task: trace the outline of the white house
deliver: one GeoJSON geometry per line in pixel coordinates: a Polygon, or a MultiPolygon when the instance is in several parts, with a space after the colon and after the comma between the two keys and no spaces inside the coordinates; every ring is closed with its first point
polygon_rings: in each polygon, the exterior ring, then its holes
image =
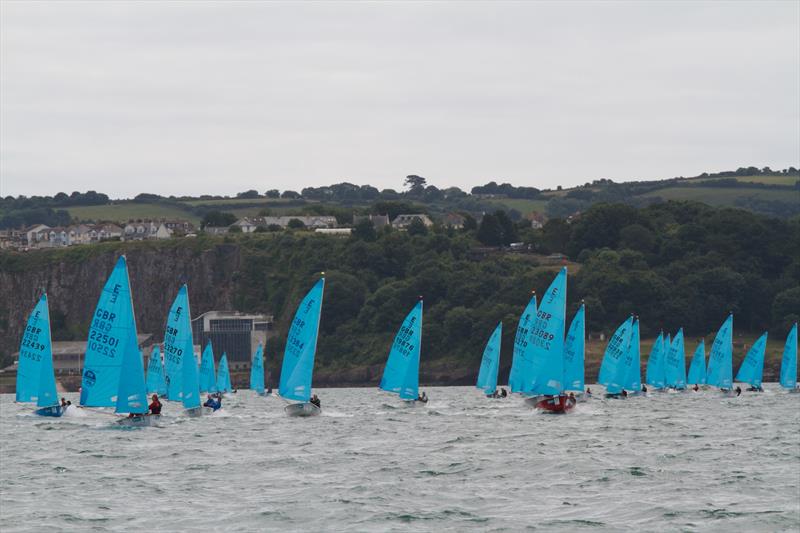
{"type": "Polygon", "coordinates": [[[427,215],[423,214],[399,214],[392,222],[392,226],[397,229],[406,229],[415,219],[419,219],[427,228],[433,225],[433,223],[427,215]]]}

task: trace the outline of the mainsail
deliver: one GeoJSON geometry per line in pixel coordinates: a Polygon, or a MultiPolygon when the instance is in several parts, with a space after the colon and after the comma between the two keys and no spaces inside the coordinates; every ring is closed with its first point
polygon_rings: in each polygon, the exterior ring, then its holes
{"type": "Polygon", "coordinates": [[[698,385],[706,383],[706,367],[704,341],[701,339],[693,355],[689,370],[687,379],[689,384],[696,384],[698,385]]]}
{"type": "Polygon", "coordinates": [[[31,402],[36,401],[38,407],[49,407],[58,404],[57,392],[52,359],[52,346],[48,302],[44,293],[29,316],[20,345],[16,385],[16,402],[31,402]]]}
{"type": "Polygon", "coordinates": [[[667,352],[666,359],[666,386],[677,389],[685,389],[686,385],[685,351],[683,329],[680,328],[672,342],[667,352]]]}
{"type": "Polygon", "coordinates": [[[564,390],[564,340],[566,313],[567,279],[567,268],[563,267],[548,288],[543,297],[537,310],[536,319],[533,324],[528,339],[532,362],[531,375],[529,379],[526,375],[523,384],[523,393],[533,395],[560,395],[564,390]]]}
{"type": "Polygon", "coordinates": [[[765,332],[754,343],[742,362],[736,377],[736,381],[749,383],[753,387],[761,387],[762,381],[764,360],[768,334],[765,332]]]}
{"type": "Polygon", "coordinates": [[[521,392],[523,385],[531,376],[531,360],[529,341],[529,335],[536,317],[537,307],[537,300],[534,292],[518,322],[513,348],[512,363],[510,371],[508,384],[511,392],[521,392]]]}
{"type": "Polygon", "coordinates": [[[85,406],[102,407],[116,407],[121,368],[124,352],[132,344],[136,344],[136,329],[126,259],[121,255],[103,289],[93,316],[85,354],[81,388],[80,404],[85,406]]]}
{"type": "MultiPolygon", "coordinates": [[[[196,365],[193,353],[193,343],[189,305],[188,288],[184,283],[180,289],[170,309],[168,314],[163,343],[169,399],[177,401],[183,399],[183,386],[182,381],[184,373],[184,367],[183,362],[184,358],[191,359],[192,363],[196,365]]],[[[193,373],[197,375],[197,367],[193,373]]]]}
{"type": "Polygon", "coordinates": [[[164,397],[167,393],[167,390],[163,364],[162,363],[160,350],[157,346],[153,348],[148,364],[146,378],[146,385],[148,393],[155,393],[164,397]]]}
{"type": "Polygon", "coordinates": [[[652,347],[648,360],[646,371],[646,383],[656,389],[661,389],[665,387],[664,348],[665,339],[661,331],[652,347]]]}
{"type": "Polygon", "coordinates": [[[219,365],[216,384],[216,390],[219,392],[230,392],[232,389],[227,354],[223,352],[219,365]]]}
{"type": "Polygon", "coordinates": [[[502,322],[496,326],[485,347],[477,380],[476,387],[484,391],[485,394],[490,395],[496,392],[497,386],[500,353],[502,333],[502,322]]]}
{"type": "Polygon", "coordinates": [[[795,389],[797,386],[797,364],[798,342],[798,324],[795,323],[787,336],[783,352],[780,376],[780,382],[781,386],[787,389],[795,389]]]}
{"type": "Polygon", "coordinates": [[[260,394],[264,394],[265,390],[264,368],[263,351],[263,346],[260,342],[251,362],[250,383],[250,388],[260,394]]]}
{"type": "Polygon", "coordinates": [[[421,299],[418,302],[405,318],[394,339],[379,387],[385,391],[398,394],[403,400],[416,400],[418,396],[419,369],[423,311],[423,303],[421,299]]]}
{"type": "Polygon", "coordinates": [[[634,317],[630,315],[617,329],[609,341],[602,360],[598,378],[598,382],[605,387],[609,393],[614,394],[620,393],[623,387],[622,382],[625,376],[623,369],[625,365],[625,356],[630,344],[632,334],[634,317]]]}
{"type": "Polygon", "coordinates": [[[623,388],[628,391],[639,391],[641,388],[641,365],[639,319],[634,319],[630,342],[626,351],[624,363],[625,372],[625,376],[622,380],[623,388]]]}
{"type": "Polygon", "coordinates": [[[199,387],[201,393],[208,392],[212,393],[217,391],[217,381],[212,343],[209,341],[202,353],[199,377],[199,387]]]}
{"type": "Polygon", "coordinates": [[[564,348],[564,390],[583,391],[584,387],[585,332],[585,307],[582,303],[571,323],[566,336],[564,348]]]}
{"type": "Polygon", "coordinates": [[[290,328],[285,347],[280,380],[280,395],[284,398],[301,402],[309,402],[311,394],[312,378],[319,327],[324,289],[324,278],[321,278],[312,288],[300,303],[296,312],[290,328]]]}
{"type": "Polygon", "coordinates": [[[707,373],[707,384],[718,387],[722,389],[730,389],[732,386],[732,350],[733,314],[730,314],[720,328],[712,345],[709,357],[707,373]]]}

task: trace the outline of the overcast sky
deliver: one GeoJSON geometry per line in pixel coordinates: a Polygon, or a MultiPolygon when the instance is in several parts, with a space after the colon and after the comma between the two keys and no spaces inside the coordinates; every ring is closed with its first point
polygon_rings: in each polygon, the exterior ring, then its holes
{"type": "Polygon", "coordinates": [[[299,189],[344,181],[400,189],[405,175],[419,173],[435,185],[468,188],[492,180],[542,188],[580,184],[603,176],[618,180],[663,178],[752,165],[783,168],[800,162],[800,2],[537,3],[419,2],[386,3],[4,2],[0,6],[0,195],[30,195],[93,189],[119,198],[146,192],[165,194],[232,194],[249,189],[299,189]]]}

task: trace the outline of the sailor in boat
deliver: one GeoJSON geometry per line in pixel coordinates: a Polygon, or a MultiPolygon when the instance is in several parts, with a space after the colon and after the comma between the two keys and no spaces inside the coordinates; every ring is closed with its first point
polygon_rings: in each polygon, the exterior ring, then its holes
{"type": "Polygon", "coordinates": [[[754,386],[752,386],[747,389],[748,392],[764,392],[764,391],[763,387],[759,386],[758,387],[754,386]]]}
{"type": "Polygon", "coordinates": [[[739,386],[737,386],[735,390],[736,394],[736,396],[740,396],[742,391],[741,387],[739,386]]]}
{"type": "Polygon", "coordinates": [[[269,395],[273,394],[271,393],[273,392],[271,387],[270,386],[267,390],[266,394],[269,395]]]}
{"type": "Polygon", "coordinates": [[[425,392],[422,392],[421,395],[418,396],[417,401],[424,403],[426,403],[428,402],[428,398],[425,392]]]}
{"type": "Polygon", "coordinates": [[[60,404],[62,408],[66,408],[67,407],[67,403],[65,399],[65,398],[62,397],[60,401],[62,403],[60,404]]]}
{"type": "Polygon", "coordinates": [[[591,397],[592,395],[591,389],[588,386],[585,393],[585,394],[587,397],[591,397]]]}
{"type": "Polygon", "coordinates": [[[151,403],[149,405],[149,411],[151,415],[160,415],[161,413],[162,405],[159,399],[157,394],[153,394],[151,403]]]}
{"type": "Polygon", "coordinates": [[[221,398],[217,395],[208,395],[206,402],[202,405],[205,407],[209,407],[215,411],[219,410],[222,406],[221,402],[221,398]]]}
{"type": "Polygon", "coordinates": [[[627,398],[628,394],[626,390],[624,389],[623,389],[621,394],[623,398],[624,397],[627,398]]]}
{"type": "Polygon", "coordinates": [[[506,389],[504,388],[499,389],[501,390],[500,397],[502,398],[506,398],[508,394],[506,389]]]}
{"type": "Polygon", "coordinates": [[[310,401],[310,403],[321,409],[321,401],[317,395],[313,394],[309,401],[310,401]]]}
{"type": "Polygon", "coordinates": [[[645,384],[642,384],[641,392],[646,393],[648,392],[648,390],[645,384]]]}
{"type": "Polygon", "coordinates": [[[691,389],[696,392],[699,391],[699,388],[698,384],[694,384],[693,388],[691,389]]]}

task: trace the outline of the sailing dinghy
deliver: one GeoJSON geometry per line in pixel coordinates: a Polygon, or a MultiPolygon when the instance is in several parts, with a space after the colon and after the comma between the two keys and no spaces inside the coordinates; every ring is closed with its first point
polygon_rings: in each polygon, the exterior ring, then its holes
{"type": "Polygon", "coordinates": [[[626,364],[626,357],[631,341],[633,330],[634,317],[632,315],[617,328],[608,343],[602,360],[597,382],[606,388],[605,398],[619,399],[627,396],[623,381],[627,373],[626,364]]]}
{"type": "Polygon", "coordinates": [[[496,327],[489,339],[485,347],[482,358],[476,385],[478,389],[482,390],[487,398],[498,398],[497,387],[502,331],[502,321],[496,327]]]}
{"type": "Polygon", "coordinates": [[[127,417],[116,420],[117,425],[128,427],[142,427],[156,425],[157,421],[161,418],[160,414],[150,415],[147,400],[147,390],[141,353],[136,343],[135,336],[128,338],[127,344],[123,347],[120,378],[118,388],[115,412],[119,414],[127,414],[127,417]]]}
{"type": "Polygon", "coordinates": [[[780,386],[791,393],[800,393],[800,388],[798,388],[797,377],[798,325],[796,322],[790,330],[785,342],[782,359],[780,375],[780,386]]]}
{"type": "Polygon", "coordinates": [[[706,385],[706,368],[705,353],[704,340],[701,339],[695,351],[691,361],[687,379],[687,383],[695,385],[695,390],[701,385],[706,385]]]}
{"type": "Polygon", "coordinates": [[[280,396],[285,399],[297,402],[288,404],[284,409],[288,416],[297,417],[306,417],[320,415],[321,407],[317,404],[311,402],[312,379],[319,329],[325,280],[324,276],[316,283],[299,304],[290,328],[285,347],[280,380],[280,396]]]}
{"type": "Polygon", "coordinates": [[[397,394],[407,407],[413,407],[419,404],[427,404],[427,397],[419,397],[419,368],[421,348],[423,309],[423,301],[421,298],[405,318],[395,337],[388,356],[379,388],[390,393],[397,394]]]}
{"type": "Polygon", "coordinates": [[[251,362],[250,383],[250,388],[255,391],[257,395],[265,396],[264,362],[263,357],[263,346],[260,342],[251,362]]]}
{"type": "Polygon", "coordinates": [[[667,388],[675,391],[684,391],[686,387],[685,351],[683,329],[680,328],[670,345],[667,352],[665,361],[666,377],[666,384],[667,388]]]}
{"type": "Polygon", "coordinates": [[[574,408],[576,401],[574,395],[565,395],[564,376],[564,343],[566,312],[567,278],[567,268],[563,267],[548,288],[539,304],[529,339],[531,347],[531,371],[532,379],[523,384],[523,393],[531,397],[525,403],[535,402],[535,407],[547,413],[562,414],[574,408]]]}
{"type": "Polygon", "coordinates": [[[665,339],[662,330],[657,338],[652,347],[648,359],[646,370],[646,382],[655,392],[663,391],[666,382],[664,360],[664,353],[665,339]]]}
{"type": "Polygon", "coordinates": [[[184,283],[179,290],[168,314],[164,337],[164,351],[168,376],[169,399],[182,402],[186,416],[194,417],[212,413],[212,409],[200,406],[200,388],[198,366],[193,350],[193,337],[191,325],[191,317],[187,287],[184,283]]]}
{"type": "Polygon", "coordinates": [[[16,385],[16,394],[15,401],[20,402],[36,402],[37,408],[34,412],[38,416],[61,417],[67,408],[59,405],[52,356],[52,347],[48,301],[46,294],[42,294],[41,298],[29,316],[20,345],[16,385]]]}
{"type": "Polygon", "coordinates": [[[217,374],[216,387],[217,392],[221,394],[231,393],[233,392],[231,383],[229,367],[227,356],[226,352],[223,352],[219,365],[217,374]]]}
{"type": "Polygon", "coordinates": [[[199,376],[199,385],[201,394],[204,393],[213,393],[217,392],[217,381],[212,342],[210,340],[202,352],[199,376]]]}
{"type": "Polygon", "coordinates": [[[513,348],[512,361],[508,383],[509,388],[511,393],[520,393],[524,382],[530,379],[530,375],[531,361],[529,353],[529,346],[528,339],[532,326],[536,319],[537,299],[534,290],[530,299],[518,322],[513,348]]]}
{"type": "Polygon", "coordinates": [[[733,381],[732,368],[732,357],[733,347],[732,343],[733,321],[733,315],[731,312],[718,331],[716,335],[710,351],[707,372],[707,384],[711,386],[718,387],[724,395],[731,396],[736,395],[732,388],[733,381]]]}
{"type": "Polygon", "coordinates": [[[747,390],[751,392],[763,392],[762,381],[764,360],[768,334],[765,332],[754,343],[741,364],[735,379],[736,381],[748,383],[750,386],[747,390]]]}

